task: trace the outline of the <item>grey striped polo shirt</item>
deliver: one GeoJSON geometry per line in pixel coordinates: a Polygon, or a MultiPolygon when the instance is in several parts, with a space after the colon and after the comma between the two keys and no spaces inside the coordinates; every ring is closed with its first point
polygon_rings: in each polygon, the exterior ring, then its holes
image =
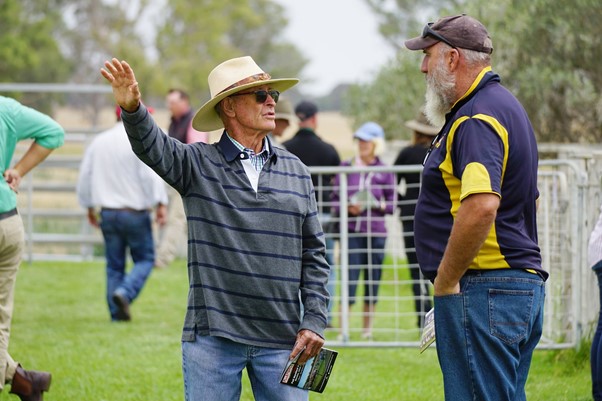
{"type": "Polygon", "coordinates": [[[269,158],[260,173],[257,193],[253,189],[240,162],[249,156],[240,151],[225,134],[215,144],[195,143],[187,145],[164,135],[142,104],[135,113],[122,112],[122,116],[134,153],[182,195],[188,226],[188,268],[189,282],[188,305],[182,335],[182,341],[194,341],[196,335],[214,335],[251,345],[287,349],[293,347],[298,330],[309,329],[322,336],[327,322],[328,294],[326,288],[330,268],[325,260],[324,236],[318,217],[314,190],[308,169],[295,155],[269,144],[269,158]],[[304,307],[304,315],[300,316],[300,301],[304,307]]]}

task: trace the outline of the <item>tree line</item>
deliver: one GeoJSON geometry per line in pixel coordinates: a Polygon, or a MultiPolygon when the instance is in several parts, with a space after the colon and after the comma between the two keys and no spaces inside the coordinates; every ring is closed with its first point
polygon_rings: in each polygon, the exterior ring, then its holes
{"type": "MultiPolygon", "coordinates": [[[[302,76],[308,60],[295,45],[284,40],[282,34],[288,22],[281,5],[271,0],[224,1],[220,0],[133,0],[128,2],[76,0],[1,0],[0,5],[0,78],[5,82],[47,82],[102,83],[98,71],[104,60],[113,57],[126,59],[134,65],[145,96],[161,101],[168,88],[181,87],[189,90],[197,107],[208,97],[207,75],[214,66],[225,59],[248,54],[274,76],[302,76]]],[[[379,19],[381,35],[397,50],[397,57],[382,67],[370,83],[347,86],[335,95],[342,100],[342,110],[357,125],[368,120],[380,122],[390,138],[408,138],[410,133],[403,128],[403,122],[415,117],[424,99],[425,83],[419,68],[422,54],[404,49],[403,41],[420,33],[426,21],[434,21],[437,17],[465,12],[482,21],[490,32],[494,44],[493,69],[501,75],[503,83],[520,99],[530,116],[540,141],[598,143],[602,138],[602,48],[602,8],[597,0],[497,0],[358,0],[365,2],[379,19]]],[[[84,104],[89,100],[46,94],[13,94],[46,111],[58,101],[84,104]]],[[[341,13],[335,18],[344,18],[345,2],[341,2],[341,13]]],[[[89,106],[95,110],[98,104],[89,106]]]]}
{"type": "Polygon", "coordinates": [[[493,2],[486,0],[421,0],[365,0],[379,17],[381,32],[391,45],[399,49],[397,58],[382,68],[372,83],[354,88],[347,98],[346,112],[361,121],[370,120],[380,121],[390,135],[398,137],[405,121],[414,117],[422,104],[425,85],[423,74],[419,71],[422,54],[403,49],[404,39],[419,35],[426,21],[435,21],[438,16],[452,15],[464,12],[480,20],[488,29],[494,43],[493,70],[500,74],[503,83],[519,98],[531,119],[539,141],[546,142],[600,143],[602,139],[602,36],[602,8],[598,0],[500,0],[493,2]]]}
{"type": "MultiPolygon", "coordinates": [[[[204,100],[199,96],[208,96],[207,77],[212,68],[224,59],[251,54],[258,64],[275,76],[297,76],[308,62],[295,46],[281,39],[281,32],[288,22],[282,6],[270,0],[249,0],[232,2],[220,0],[133,0],[128,2],[76,0],[1,0],[0,5],[0,75],[3,82],[33,82],[102,83],[99,70],[105,60],[114,57],[127,60],[134,67],[145,97],[162,99],[169,88],[176,87],[186,89],[200,106],[204,100]]],[[[16,97],[30,97],[28,104],[36,104],[46,110],[57,100],[56,95],[24,94],[12,94],[16,97]]],[[[70,100],[77,104],[92,101],[75,97],[70,100]]]]}

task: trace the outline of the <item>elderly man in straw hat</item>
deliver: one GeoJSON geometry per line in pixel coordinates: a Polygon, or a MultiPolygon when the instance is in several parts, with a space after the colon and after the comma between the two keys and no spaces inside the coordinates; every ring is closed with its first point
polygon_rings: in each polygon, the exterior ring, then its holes
{"type": "Polygon", "coordinates": [[[279,384],[280,375],[288,359],[301,353],[301,363],[317,355],[324,343],[323,333],[326,326],[328,297],[326,286],[330,268],[325,259],[324,237],[319,221],[308,168],[291,154],[272,145],[266,135],[275,128],[275,109],[280,93],[297,84],[299,79],[273,79],[257,65],[251,57],[241,57],[225,61],[213,69],[208,78],[211,97],[198,111],[193,120],[193,127],[201,132],[225,128],[220,141],[211,145],[202,143],[184,144],[162,133],[140,100],[140,91],[133,71],[126,61],[108,60],[100,73],[111,83],[116,101],[123,109],[122,117],[134,152],[182,195],[188,222],[188,263],[190,284],[187,309],[182,336],[183,368],[186,400],[229,401],[240,399],[242,369],[247,368],[255,399],[260,401],[308,400],[307,390],[279,384]],[[305,311],[301,317],[301,303],[305,311]]]}
{"type": "Polygon", "coordinates": [[[405,47],[425,53],[420,69],[426,75],[427,89],[425,113],[431,122],[441,122],[443,126],[425,159],[420,193],[415,214],[415,235],[418,260],[423,274],[434,283],[434,318],[438,359],[442,370],[446,400],[526,400],[525,387],[533,352],[542,334],[546,272],[543,268],[537,240],[536,210],[539,193],[537,187],[538,152],[534,133],[527,114],[519,102],[500,82],[500,78],[491,68],[492,41],[483,23],[463,14],[443,18],[425,25],[420,36],[406,41],[405,47]]]}

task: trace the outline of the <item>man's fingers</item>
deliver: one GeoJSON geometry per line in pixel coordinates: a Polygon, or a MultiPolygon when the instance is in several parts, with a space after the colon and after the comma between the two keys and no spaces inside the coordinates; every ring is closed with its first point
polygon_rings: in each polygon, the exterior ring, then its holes
{"type": "Polygon", "coordinates": [[[122,64],[118,59],[114,58],[113,57],[110,63],[110,68],[111,68],[113,73],[116,73],[123,72],[123,69],[122,64]]]}
{"type": "Polygon", "coordinates": [[[120,78],[124,78],[131,79],[135,82],[134,74],[132,69],[126,61],[120,61],[116,58],[112,58],[111,61],[106,60],[104,64],[105,68],[105,73],[102,73],[104,77],[110,80],[114,80],[120,78]]]}
{"type": "Polygon", "coordinates": [[[129,65],[124,59],[123,61],[121,61],[120,65],[122,68],[122,69],[127,76],[132,76],[133,78],[134,74],[132,69],[129,65]]]}
{"type": "Polygon", "coordinates": [[[112,83],[114,79],[113,75],[108,72],[103,68],[101,68],[100,71],[101,75],[110,83],[112,83]]]}
{"type": "Polygon", "coordinates": [[[324,343],[324,339],[309,330],[302,330],[298,335],[296,343],[291,357],[294,357],[296,349],[304,349],[303,353],[299,359],[299,363],[303,364],[309,359],[317,355],[322,347],[324,343]]]}
{"type": "Polygon", "coordinates": [[[118,70],[115,65],[115,63],[116,59],[114,57],[111,61],[107,60],[104,64],[107,71],[114,75],[118,72],[118,70]]]}

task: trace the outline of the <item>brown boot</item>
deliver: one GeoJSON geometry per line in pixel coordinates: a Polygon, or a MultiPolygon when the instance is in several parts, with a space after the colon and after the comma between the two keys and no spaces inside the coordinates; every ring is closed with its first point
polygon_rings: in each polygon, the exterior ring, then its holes
{"type": "Polygon", "coordinates": [[[20,397],[21,401],[43,401],[43,392],[49,390],[51,379],[51,374],[47,372],[33,371],[34,370],[26,371],[19,365],[17,368],[11,383],[11,393],[15,394],[20,397]]]}

